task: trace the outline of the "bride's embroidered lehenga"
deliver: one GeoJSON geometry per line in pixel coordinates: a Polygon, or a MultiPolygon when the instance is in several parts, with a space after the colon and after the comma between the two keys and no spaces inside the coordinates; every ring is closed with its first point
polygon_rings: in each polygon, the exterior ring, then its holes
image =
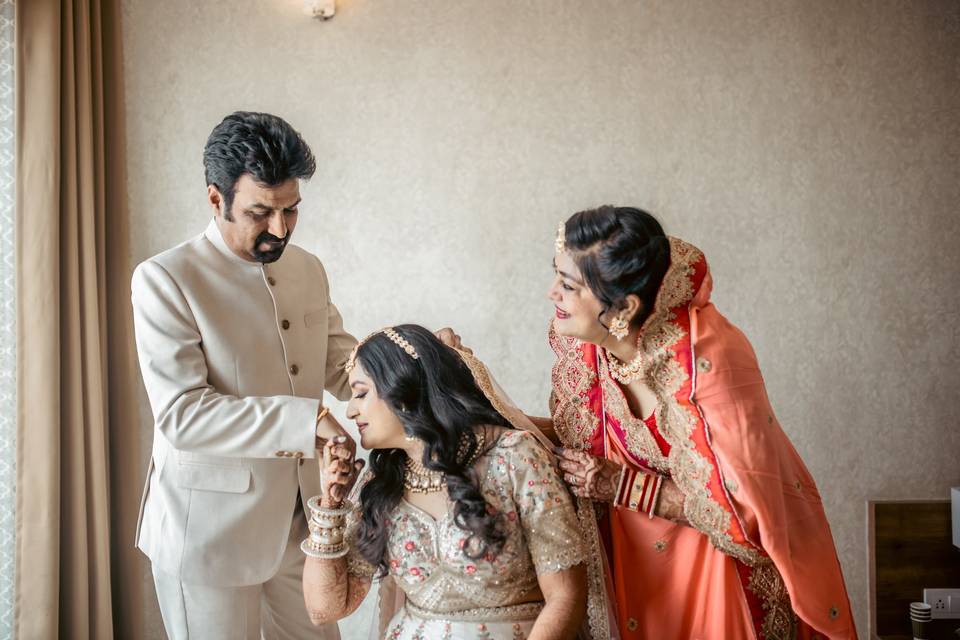
{"type": "Polygon", "coordinates": [[[550,342],[558,358],[553,370],[554,428],[565,446],[669,476],[683,492],[688,526],[580,499],[578,509],[590,556],[588,565],[592,599],[605,597],[599,585],[612,582],[617,621],[606,627],[608,602],[592,601],[587,609],[594,637],[679,639],[684,638],[722,639],[856,638],[855,627],[833,541],[814,480],[779,425],[770,406],[753,350],[744,336],[710,304],[711,279],[703,253],[691,245],[671,237],[671,263],[650,316],[642,329],[640,341],[646,383],[659,403],[652,417],[633,416],[621,389],[611,377],[604,349],[550,332],[550,342]]]}
{"type": "MultiPolygon", "coordinates": [[[[572,500],[553,466],[551,457],[531,432],[513,430],[504,432],[474,466],[488,508],[502,514],[507,539],[500,554],[472,560],[463,553],[467,534],[453,522],[452,509],[438,520],[403,499],[391,517],[388,550],[389,575],[406,600],[387,625],[384,637],[401,640],[441,640],[464,639],[517,640],[526,638],[544,604],[536,574],[561,571],[583,562],[584,554],[572,500]]],[[[358,553],[352,539],[346,565],[350,574],[370,579],[375,571],[358,553]]],[[[348,537],[357,535],[355,526],[348,529],[348,537]]]]}

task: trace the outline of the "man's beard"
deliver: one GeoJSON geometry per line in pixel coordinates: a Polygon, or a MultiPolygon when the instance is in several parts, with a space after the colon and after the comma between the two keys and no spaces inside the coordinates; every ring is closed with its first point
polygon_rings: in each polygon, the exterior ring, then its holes
{"type": "Polygon", "coordinates": [[[277,261],[281,256],[288,242],[290,236],[289,231],[285,238],[281,239],[273,235],[268,232],[264,231],[256,238],[254,246],[251,252],[252,256],[258,261],[265,264],[277,261]],[[275,247],[267,251],[260,251],[260,244],[267,243],[271,244],[275,247]]]}

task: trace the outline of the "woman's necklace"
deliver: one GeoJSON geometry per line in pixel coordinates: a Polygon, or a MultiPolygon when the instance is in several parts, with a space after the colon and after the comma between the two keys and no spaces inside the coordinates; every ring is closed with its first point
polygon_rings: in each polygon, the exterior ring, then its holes
{"type": "Polygon", "coordinates": [[[643,362],[642,353],[639,349],[637,354],[630,362],[626,363],[621,362],[613,353],[607,352],[609,369],[612,377],[622,384],[629,384],[643,377],[643,362]]]}
{"type": "Polygon", "coordinates": [[[440,491],[444,489],[446,485],[446,478],[444,472],[427,469],[421,462],[409,457],[406,459],[403,483],[406,489],[413,493],[432,493],[440,491]]]}
{"type": "MultiPolygon", "coordinates": [[[[426,468],[420,461],[408,456],[405,465],[403,483],[405,488],[412,493],[433,493],[446,489],[446,474],[441,471],[437,471],[426,468]]],[[[469,468],[476,460],[482,452],[485,441],[484,431],[480,430],[476,435],[476,447],[473,454],[464,463],[464,468],[469,468]]],[[[463,442],[458,453],[458,459],[464,456],[468,447],[468,442],[463,442]]]]}

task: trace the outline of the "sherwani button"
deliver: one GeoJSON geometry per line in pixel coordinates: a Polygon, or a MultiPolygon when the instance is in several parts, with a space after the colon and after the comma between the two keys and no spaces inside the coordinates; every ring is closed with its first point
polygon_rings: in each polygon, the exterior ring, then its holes
{"type": "Polygon", "coordinates": [[[293,454],[295,458],[303,458],[304,454],[302,451],[298,451],[293,454]]]}
{"type": "Polygon", "coordinates": [[[288,330],[290,326],[290,322],[288,320],[284,319],[283,321],[282,319],[281,326],[283,330],[288,330]]]}
{"type": "Polygon", "coordinates": [[[276,284],[276,280],[272,276],[268,276],[267,279],[267,281],[270,286],[274,286],[276,284]]]}
{"type": "Polygon", "coordinates": [[[289,367],[290,374],[295,376],[299,373],[299,369],[298,365],[294,364],[289,367]]]}
{"type": "Polygon", "coordinates": [[[284,452],[284,456],[287,457],[292,457],[293,455],[293,453],[288,451],[286,452],[284,452]]]}
{"type": "Polygon", "coordinates": [[[283,456],[287,453],[285,451],[281,450],[279,452],[278,450],[275,454],[276,457],[285,457],[283,456]]]}

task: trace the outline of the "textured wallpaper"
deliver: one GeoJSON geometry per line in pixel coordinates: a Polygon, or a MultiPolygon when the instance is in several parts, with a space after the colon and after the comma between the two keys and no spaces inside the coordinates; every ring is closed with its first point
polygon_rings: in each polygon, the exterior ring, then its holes
{"type": "MultiPolygon", "coordinates": [[[[575,210],[604,203],[639,205],[659,216],[668,231],[702,247],[713,267],[716,305],[751,337],[779,418],[820,485],[862,635],[867,635],[866,499],[948,497],[948,486],[960,484],[960,410],[956,401],[960,338],[960,3],[943,1],[761,0],[680,1],[340,0],[338,16],[326,24],[302,17],[300,0],[124,1],[130,195],[135,263],[202,231],[207,220],[201,152],[206,136],[223,115],[238,108],[280,113],[304,134],[319,159],[317,175],[306,187],[294,241],[323,257],[335,300],[355,334],[399,321],[454,326],[489,364],[515,399],[531,413],[545,413],[551,358],[544,334],[552,309],[546,298],[555,225],[575,210]]],[[[163,637],[151,593],[144,637],[163,637]]],[[[143,442],[152,437],[144,403],[143,442]]]]}

